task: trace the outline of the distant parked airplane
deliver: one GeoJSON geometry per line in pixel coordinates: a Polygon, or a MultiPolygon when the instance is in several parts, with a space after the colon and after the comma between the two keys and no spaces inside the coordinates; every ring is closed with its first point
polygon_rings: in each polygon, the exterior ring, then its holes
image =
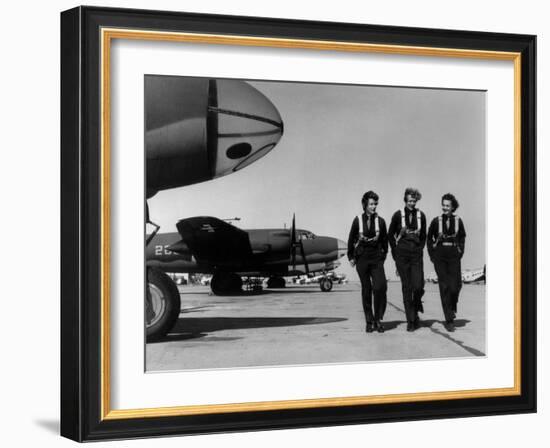
{"type": "Polygon", "coordinates": [[[468,284],[468,283],[481,282],[485,282],[486,280],[486,270],[485,266],[482,268],[471,270],[466,270],[462,272],[462,282],[468,284]]]}

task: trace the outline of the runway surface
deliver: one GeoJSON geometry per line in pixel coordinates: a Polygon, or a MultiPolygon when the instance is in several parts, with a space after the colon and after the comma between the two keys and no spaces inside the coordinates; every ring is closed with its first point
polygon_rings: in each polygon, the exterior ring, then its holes
{"type": "Polygon", "coordinates": [[[455,332],[449,333],[443,326],[443,315],[437,285],[426,283],[426,293],[423,299],[425,312],[420,315],[422,327],[413,333],[406,332],[406,324],[399,282],[388,282],[388,305],[384,319],[386,333],[366,333],[364,315],[361,303],[359,282],[337,285],[328,293],[321,292],[318,285],[290,285],[286,288],[224,297],[212,295],[208,286],[179,286],[182,303],[180,318],[171,332],[164,340],[146,344],[146,371],[153,371],[338,363],[484,356],[486,341],[485,285],[464,285],[459,300],[455,332]]]}

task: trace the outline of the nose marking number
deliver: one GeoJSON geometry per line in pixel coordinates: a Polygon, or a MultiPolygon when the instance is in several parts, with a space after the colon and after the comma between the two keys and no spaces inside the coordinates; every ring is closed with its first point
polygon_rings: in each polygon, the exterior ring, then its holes
{"type": "Polygon", "coordinates": [[[169,245],[156,245],[155,248],[155,255],[159,256],[166,255],[172,255],[175,253],[174,252],[168,249],[169,245]]]}

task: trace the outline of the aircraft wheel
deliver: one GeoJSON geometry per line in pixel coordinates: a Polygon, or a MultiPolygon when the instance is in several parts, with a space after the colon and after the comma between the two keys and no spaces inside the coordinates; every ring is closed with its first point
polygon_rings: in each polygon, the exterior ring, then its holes
{"type": "Polygon", "coordinates": [[[211,282],[211,288],[212,292],[216,295],[225,295],[234,293],[238,293],[242,291],[242,281],[241,277],[235,274],[231,273],[217,273],[213,275],[211,282]]]}
{"type": "Polygon", "coordinates": [[[164,336],[171,330],[179,316],[181,307],[181,301],[179,292],[174,282],[164,273],[157,269],[147,268],[147,280],[148,280],[145,303],[145,312],[146,336],[148,341],[158,340],[164,336]]]}
{"type": "Polygon", "coordinates": [[[231,276],[231,291],[237,293],[242,291],[243,282],[242,279],[239,275],[233,274],[231,276]]]}
{"type": "Polygon", "coordinates": [[[327,292],[331,291],[333,287],[333,283],[331,279],[327,278],[323,278],[322,280],[321,278],[320,285],[321,291],[326,292],[327,292]]]}
{"type": "Polygon", "coordinates": [[[284,278],[282,277],[270,277],[267,282],[267,287],[270,288],[283,288],[286,286],[286,282],[284,278]]]}

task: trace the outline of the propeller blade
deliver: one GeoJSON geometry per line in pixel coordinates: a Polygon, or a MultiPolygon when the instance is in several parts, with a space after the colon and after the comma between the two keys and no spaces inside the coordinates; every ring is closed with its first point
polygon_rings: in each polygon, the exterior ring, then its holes
{"type": "Polygon", "coordinates": [[[295,214],[293,214],[293,217],[291,231],[291,239],[290,243],[291,247],[291,263],[295,272],[296,268],[296,237],[295,218],[295,214]]]}
{"type": "Polygon", "coordinates": [[[305,268],[306,274],[309,274],[309,265],[308,265],[302,240],[297,237],[295,218],[295,212],[293,215],[291,233],[291,264],[293,267],[293,271],[296,271],[296,250],[299,245],[300,250],[300,254],[302,258],[305,268]]]}

